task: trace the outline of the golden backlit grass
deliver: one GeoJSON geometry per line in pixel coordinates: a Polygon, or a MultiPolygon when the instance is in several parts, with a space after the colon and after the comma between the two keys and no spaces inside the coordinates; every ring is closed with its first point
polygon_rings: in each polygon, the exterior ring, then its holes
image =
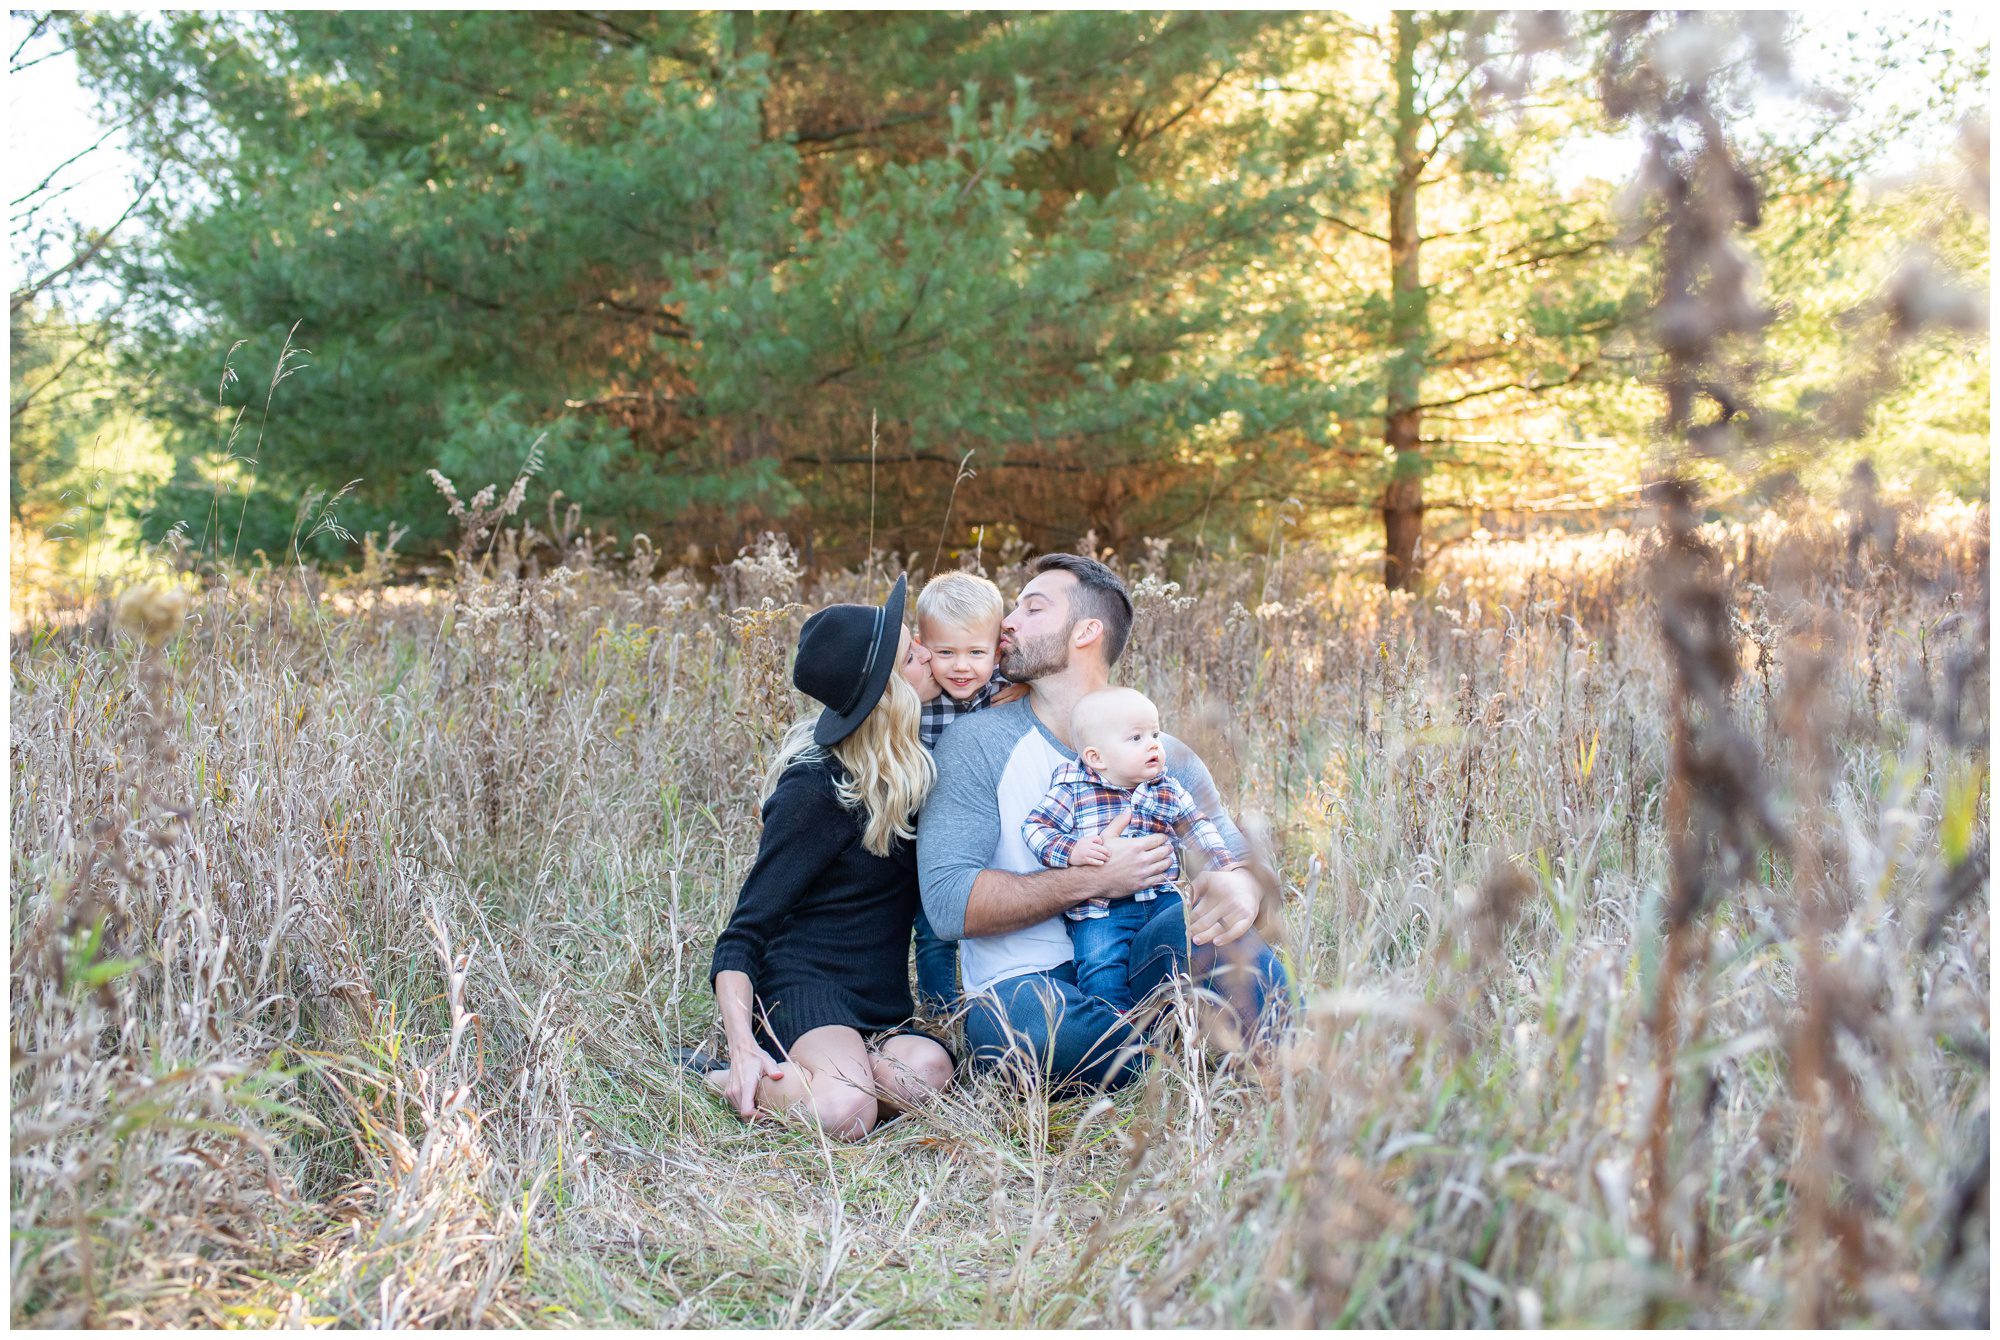
{"type": "Polygon", "coordinates": [[[975,1080],[855,1146],[738,1123],[661,1057],[711,1024],[707,955],[756,843],[754,782],[791,699],[782,657],[804,608],[880,594],[883,566],[803,586],[781,545],[697,577],[584,550],[528,581],[471,565],[436,598],[281,569],[196,591],[178,628],[156,603],[17,634],[11,664],[12,1321],[29,1325],[1459,1325],[1784,1324],[1808,1296],[1829,1320],[1887,1325],[1982,1322],[1988,1288],[1985,1204],[1988,1014],[1986,513],[1909,518],[1893,551],[1849,548],[1835,516],[1712,530],[1731,574],[1742,668],[1732,704],[1788,832],[1822,857],[1831,924],[1814,942],[1842,982],[1829,1080],[1795,1093],[1802,927],[1793,859],[1768,852],[1704,913],[1705,958],[1682,979],[1665,1187],[1642,1157],[1660,1073],[1646,1022],[1660,991],[1668,679],[1640,536],[1453,548],[1419,596],[1392,595],[1320,554],[1128,567],[1142,615],[1122,677],[1153,695],[1274,852],[1284,896],[1271,922],[1303,990],[1302,1023],[1274,1069],[1212,1065],[1174,1028],[1145,1084],[1108,1101],[1017,1099],[975,1080]],[[1810,686],[1831,766],[1811,772],[1786,712],[1810,686]],[[1802,1171],[1830,1178],[1826,1213],[1803,1231],[1795,1191],[1802,1171]],[[1817,687],[1790,681],[1804,638],[1828,666],[1817,687]],[[1658,1206],[1664,1252],[1641,1230],[1658,1206]]]}

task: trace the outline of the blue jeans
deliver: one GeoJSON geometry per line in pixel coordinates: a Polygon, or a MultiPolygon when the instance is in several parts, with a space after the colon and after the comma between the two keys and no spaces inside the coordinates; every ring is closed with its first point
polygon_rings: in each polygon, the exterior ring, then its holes
{"type": "Polygon", "coordinates": [[[1141,902],[1130,898],[1111,901],[1105,916],[1066,921],[1073,949],[1076,986],[1084,995],[1098,997],[1120,1012],[1131,1010],[1135,1000],[1130,981],[1129,967],[1133,940],[1146,924],[1170,906],[1182,906],[1177,892],[1141,902]]]}
{"type": "Polygon", "coordinates": [[[945,1014],[956,1004],[959,994],[958,947],[955,941],[943,940],[935,934],[923,910],[919,906],[914,923],[914,948],[918,989],[918,1004],[929,1015],[945,1014]]]}
{"type": "MultiPolygon", "coordinates": [[[[964,1024],[975,1068],[1009,1067],[1063,1090],[1118,1088],[1138,1077],[1146,1063],[1144,1035],[1130,1026],[1110,1004],[1079,989],[1074,962],[1051,970],[1006,978],[973,997],[964,1024]]],[[[1290,1010],[1289,979],[1277,955],[1253,930],[1226,947],[1188,945],[1184,908],[1178,899],[1157,911],[1133,937],[1126,988],[1137,1001],[1170,979],[1183,976],[1224,998],[1243,1037],[1251,1037],[1281,1019],[1290,1010]]]]}

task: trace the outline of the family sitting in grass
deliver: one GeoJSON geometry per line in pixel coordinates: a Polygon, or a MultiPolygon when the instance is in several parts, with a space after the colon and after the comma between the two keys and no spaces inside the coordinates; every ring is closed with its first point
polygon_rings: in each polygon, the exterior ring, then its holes
{"type": "Polygon", "coordinates": [[[1289,985],[1275,953],[1252,928],[1263,892],[1205,765],[1161,726],[1153,702],[1108,680],[1132,627],[1133,607],[1122,581],[1102,563],[1073,554],[1040,557],[1010,614],[992,582],[961,572],[931,578],[917,599],[918,636],[905,630],[906,579],[899,578],[883,607],[837,603],[813,614],[801,629],[792,681],[825,709],[786,733],[766,778],[762,842],[711,964],[728,1055],[685,1054],[745,1120],[760,1113],[808,1119],[836,1138],[860,1138],[887,1116],[950,1084],[957,1064],[940,1027],[920,1024],[908,977],[913,932],[923,1018],[961,1017],[969,1065],[1061,1091],[1119,1088],[1148,1061],[1144,1002],[1175,982],[1204,988],[1222,1001],[1220,1038],[1261,1041],[1286,1009],[1289,985]],[[1184,857],[1199,867],[1184,903],[1178,883],[1184,857]]]}

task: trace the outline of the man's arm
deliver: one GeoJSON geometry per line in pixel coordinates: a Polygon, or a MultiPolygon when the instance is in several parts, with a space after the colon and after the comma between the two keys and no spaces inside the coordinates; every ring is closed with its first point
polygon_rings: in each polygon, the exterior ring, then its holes
{"type": "Polygon", "coordinates": [[[1164,791],[1171,810],[1166,819],[1184,843],[1191,842],[1202,850],[1210,867],[1226,869],[1238,863],[1238,859],[1214,823],[1208,819],[1185,787],[1170,774],[1164,778],[1164,791]]]}
{"type": "Polygon", "coordinates": [[[995,787],[996,761],[983,756],[970,720],[944,732],[936,747],[937,778],[921,812],[918,825],[918,861],[921,901],[934,933],[946,941],[964,938],[967,903],[976,877],[997,849],[1000,826],[995,787]]]}
{"type": "Polygon", "coordinates": [[[1130,817],[1129,812],[1116,817],[1098,836],[1104,838],[1110,853],[1104,863],[1022,875],[996,869],[981,870],[975,878],[967,908],[965,933],[972,936],[999,934],[1033,925],[1092,898],[1122,898],[1162,881],[1172,861],[1172,843],[1165,835],[1154,833],[1120,841],[1110,841],[1121,833],[1130,817]]]}
{"type": "Polygon", "coordinates": [[[1249,857],[1248,842],[1226,812],[1209,769],[1194,751],[1177,738],[1170,735],[1163,740],[1167,772],[1187,793],[1194,806],[1212,823],[1230,852],[1240,861],[1249,857]]]}
{"type": "Polygon", "coordinates": [[[1239,863],[1229,869],[1209,869],[1193,880],[1193,901],[1187,912],[1190,941],[1195,944],[1228,945],[1252,929],[1267,889],[1276,887],[1275,879],[1267,869],[1251,870],[1249,843],[1224,810],[1211,774],[1197,755],[1182,742],[1170,736],[1165,740],[1167,767],[1217,829],[1239,863]]]}
{"type": "Polygon", "coordinates": [[[1189,837],[1203,852],[1208,859],[1211,868],[1223,869],[1230,868],[1241,862],[1222,837],[1216,826],[1199,811],[1195,811],[1186,824],[1189,837]]]}
{"type": "MultiPolygon", "coordinates": [[[[1104,865],[1018,874],[985,867],[999,846],[1000,826],[997,785],[1013,740],[969,728],[982,718],[978,715],[946,731],[937,749],[938,779],[922,811],[918,828],[919,881],[924,910],[936,935],[949,940],[998,934],[1033,925],[1093,897],[1121,898],[1162,879],[1171,857],[1171,842],[1156,834],[1110,844],[1113,853],[1104,865]]],[[[1122,826],[1122,818],[1106,834],[1122,826]]]]}
{"type": "Polygon", "coordinates": [[[965,936],[987,936],[1022,929],[1057,915],[1093,897],[1107,896],[1103,866],[1083,866],[1021,874],[990,868],[979,871],[972,884],[966,909],[964,932],[965,936]]]}

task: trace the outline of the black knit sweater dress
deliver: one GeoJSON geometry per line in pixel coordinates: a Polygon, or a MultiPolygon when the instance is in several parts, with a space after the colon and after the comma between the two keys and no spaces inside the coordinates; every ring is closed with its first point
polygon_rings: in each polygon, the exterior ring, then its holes
{"type": "Polygon", "coordinates": [[[763,832],[758,853],[711,958],[711,978],[728,969],[746,973],[754,989],[757,1032],[787,1050],[805,1033],[825,1025],[845,1025],[868,1036],[906,1030],[913,1011],[908,975],[913,923],[919,900],[914,844],[897,839],[887,857],[874,856],[862,847],[863,816],[842,806],[835,791],[836,777],[846,778],[844,767],[830,757],[791,764],[763,807],[763,832]]]}

